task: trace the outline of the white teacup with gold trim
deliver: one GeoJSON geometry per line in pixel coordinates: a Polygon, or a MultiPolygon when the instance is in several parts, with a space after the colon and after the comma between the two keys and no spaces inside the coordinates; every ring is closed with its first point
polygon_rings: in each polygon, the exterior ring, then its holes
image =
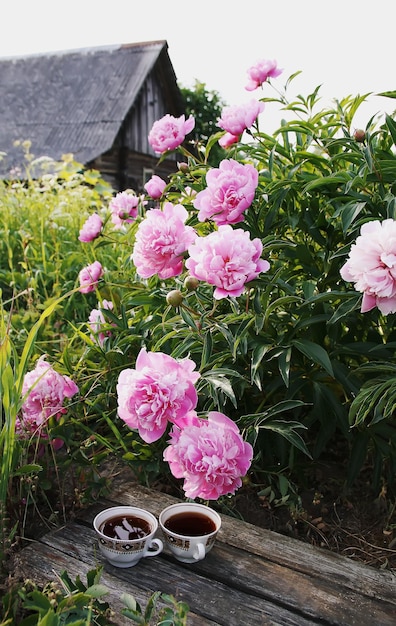
{"type": "Polygon", "coordinates": [[[142,508],[130,506],[115,506],[101,511],[94,519],[93,524],[96,534],[100,551],[105,558],[113,565],[120,568],[132,567],[138,563],[141,558],[156,556],[163,550],[163,542],[154,536],[158,528],[158,523],[154,515],[142,508]]]}

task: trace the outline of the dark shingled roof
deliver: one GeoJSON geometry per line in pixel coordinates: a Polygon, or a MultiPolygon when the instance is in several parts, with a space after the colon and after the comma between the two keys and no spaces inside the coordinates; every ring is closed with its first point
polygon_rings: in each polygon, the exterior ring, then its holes
{"type": "Polygon", "coordinates": [[[8,155],[0,168],[3,176],[12,167],[21,164],[23,152],[14,146],[14,141],[31,141],[33,154],[38,157],[47,156],[57,160],[66,152],[72,153],[78,162],[88,163],[111,148],[125,118],[137,97],[147,76],[159,60],[169,89],[178,106],[182,107],[175,74],[168,56],[166,40],[141,43],[118,45],[0,59],[0,150],[8,155]]]}

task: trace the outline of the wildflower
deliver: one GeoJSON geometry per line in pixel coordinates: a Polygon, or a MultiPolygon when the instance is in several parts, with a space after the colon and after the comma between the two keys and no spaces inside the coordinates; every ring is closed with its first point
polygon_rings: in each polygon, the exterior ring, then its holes
{"type": "Polygon", "coordinates": [[[143,278],[147,278],[157,274],[161,278],[165,279],[179,275],[183,269],[184,254],[190,244],[194,241],[196,234],[193,228],[184,224],[189,214],[181,204],[175,205],[167,201],[162,209],[151,209],[146,213],[146,217],[139,225],[136,235],[132,258],[138,273],[143,278]]]}
{"type": "Polygon", "coordinates": [[[101,304],[98,302],[98,308],[92,310],[89,316],[88,324],[92,332],[90,336],[93,341],[97,340],[100,346],[104,346],[103,345],[105,338],[111,335],[111,332],[108,330],[104,332],[103,327],[107,324],[101,309],[112,310],[114,305],[112,301],[104,299],[101,304]]]}
{"type": "Polygon", "coordinates": [[[195,208],[199,210],[198,219],[202,222],[210,218],[219,225],[226,224],[233,224],[243,221],[243,213],[252,203],[258,183],[258,172],[251,164],[242,164],[232,159],[225,159],[219,164],[219,168],[211,168],[206,175],[207,188],[199,192],[193,202],[195,208]]]}
{"type": "Polygon", "coordinates": [[[355,283],[355,289],[363,294],[361,312],[368,312],[376,306],[385,315],[396,312],[396,220],[386,219],[381,222],[376,220],[363,224],[355,243],[351,247],[348,259],[340,271],[342,279],[355,283]]]}
{"type": "Polygon", "coordinates": [[[79,291],[86,294],[94,290],[96,287],[100,278],[101,278],[104,272],[101,263],[98,261],[96,261],[82,269],[79,274],[80,287],[79,291]]]}
{"type": "Polygon", "coordinates": [[[276,78],[281,74],[283,70],[278,68],[276,60],[260,60],[254,65],[250,67],[247,71],[249,80],[245,88],[248,91],[252,91],[260,86],[270,78],[276,78]]]}
{"type": "Polygon", "coordinates": [[[205,500],[217,500],[221,495],[233,494],[242,484],[241,477],[245,476],[251,464],[253,453],[252,445],[244,441],[236,424],[229,417],[219,412],[213,411],[208,413],[207,419],[195,416],[183,418],[175,424],[170,432],[169,446],[164,450],[164,460],[168,462],[173,476],[184,479],[183,488],[187,498],[201,498],[205,500]]]}
{"type": "Polygon", "coordinates": [[[103,221],[97,213],[93,213],[93,214],[89,216],[83,225],[80,231],[78,239],[82,242],[90,242],[98,237],[102,229],[103,225],[103,221]]]}
{"type": "Polygon", "coordinates": [[[197,404],[197,392],[194,385],[200,376],[199,372],[193,372],[196,366],[194,362],[187,358],[178,360],[166,354],[159,352],[147,352],[144,347],[139,353],[134,369],[127,369],[122,371],[119,376],[117,385],[118,405],[118,416],[132,429],[137,428],[142,439],[148,443],[158,440],[164,433],[169,422],[173,423],[185,415],[195,415],[195,408],[197,404]]]}
{"type": "Polygon", "coordinates": [[[195,120],[192,115],[186,120],[184,114],[178,118],[176,118],[168,114],[158,120],[154,123],[148,135],[148,140],[151,146],[156,153],[162,154],[170,150],[174,150],[184,142],[186,135],[192,131],[195,125],[195,120]]]}
{"type": "Polygon", "coordinates": [[[239,297],[245,289],[245,284],[256,278],[262,272],[267,271],[270,267],[268,261],[259,258],[262,252],[262,243],[258,238],[251,240],[248,232],[241,229],[234,229],[229,225],[221,225],[217,230],[204,237],[197,237],[195,241],[188,249],[189,257],[186,262],[186,266],[192,276],[215,286],[213,297],[218,300],[227,297],[239,297]]]}
{"type": "Polygon", "coordinates": [[[155,199],[159,199],[162,195],[166,186],[166,182],[160,177],[154,174],[147,182],[144,187],[151,198],[155,199]]]}
{"type": "Polygon", "coordinates": [[[218,126],[232,135],[239,138],[245,130],[250,128],[256,120],[259,114],[263,111],[265,106],[264,103],[254,99],[253,99],[243,105],[237,105],[226,107],[222,110],[221,116],[217,121],[218,126]]]}
{"type": "Polygon", "coordinates": [[[112,214],[111,219],[116,228],[121,228],[126,223],[132,223],[136,218],[138,214],[138,209],[139,203],[142,199],[131,192],[127,191],[116,193],[116,196],[110,201],[109,208],[112,214]]]}
{"type": "MultiPolygon", "coordinates": [[[[43,429],[51,417],[60,418],[67,410],[64,406],[65,399],[70,398],[78,392],[78,387],[68,376],[60,374],[54,370],[52,365],[45,360],[45,355],[38,360],[34,370],[26,373],[22,387],[23,400],[21,415],[17,418],[16,430],[19,436],[26,438],[33,435],[48,438],[47,434],[43,429]]],[[[58,445],[55,441],[55,450],[58,445]]]]}

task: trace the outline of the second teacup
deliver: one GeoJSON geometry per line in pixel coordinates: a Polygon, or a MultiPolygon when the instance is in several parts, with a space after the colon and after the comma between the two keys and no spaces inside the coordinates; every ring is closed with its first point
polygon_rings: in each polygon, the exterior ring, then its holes
{"type": "Polygon", "coordinates": [[[214,544],[216,536],[221,526],[221,519],[219,514],[208,506],[196,503],[186,502],[171,505],[163,510],[159,517],[159,523],[167,545],[175,558],[181,562],[192,563],[203,559],[212,548],[214,544]]]}

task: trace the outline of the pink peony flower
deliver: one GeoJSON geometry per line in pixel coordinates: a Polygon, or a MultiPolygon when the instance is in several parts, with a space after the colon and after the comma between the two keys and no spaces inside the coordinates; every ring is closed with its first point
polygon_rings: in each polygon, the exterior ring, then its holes
{"type": "Polygon", "coordinates": [[[101,278],[104,272],[101,263],[98,261],[96,261],[82,269],[79,274],[80,287],[79,291],[82,293],[88,293],[94,290],[96,287],[100,278],[101,278]]]}
{"type": "Polygon", "coordinates": [[[218,126],[232,135],[239,137],[245,130],[250,128],[256,120],[259,114],[263,111],[265,106],[264,103],[254,99],[253,99],[243,105],[238,105],[226,107],[222,110],[221,116],[217,122],[218,126]]]}
{"type": "Polygon", "coordinates": [[[251,445],[243,440],[235,423],[225,415],[219,412],[213,411],[208,413],[207,420],[195,416],[184,419],[174,425],[170,433],[169,445],[164,452],[164,460],[168,462],[173,476],[184,479],[183,489],[187,498],[201,498],[205,500],[217,500],[221,495],[234,494],[242,484],[241,477],[245,476],[251,464],[253,456],[253,450],[251,445]]]}
{"type": "Polygon", "coordinates": [[[136,235],[134,249],[131,257],[136,267],[138,274],[143,278],[147,278],[157,274],[160,278],[164,279],[179,275],[183,269],[184,253],[196,237],[195,229],[184,224],[189,214],[181,204],[175,205],[167,201],[162,209],[150,209],[146,214],[146,218],[140,223],[136,235]]]}
{"type": "Polygon", "coordinates": [[[103,326],[106,326],[106,321],[104,317],[103,313],[101,309],[112,310],[114,305],[112,301],[110,301],[104,299],[102,303],[98,303],[98,309],[93,309],[89,316],[88,324],[91,329],[92,333],[90,336],[93,341],[97,341],[101,347],[103,345],[105,338],[111,335],[111,333],[109,330],[103,331],[103,326]]]}
{"type": "Polygon", "coordinates": [[[177,360],[170,356],[160,352],[147,352],[144,347],[137,357],[135,369],[126,369],[120,373],[117,386],[118,404],[118,416],[132,429],[137,428],[142,439],[148,443],[158,440],[165,432],[168,422],[174,422],[184,416],[195,415],[195,409],[198,399],[194,385],[200,376],[199,372],[193,372],[196,366],[194,362],[188,358],[177,360]]]}
{"type": "Polygon", "coordinates": [[[166,186],[166,182],[163,179],[156,175],[153,175],[147,182],[144,187],[151,198],[155,199],[159,199],[162,195],[166,186]]]}
{"type": "Polygon", "coordinates": [[[154,123],[148,135],[148,140],[151,146],[156,153],[162,154],[169,150],[174,150],[184,142],[186,135],[192,131],[195,125],[195,120],[192,115],[185,121],[185,115],[176,118],[168,114],[154,123]]]}
{"type": "MultiPolygon", "coordinates": [[[[23,400],[21,415],[17,419],[16,430],[20,437],[27,438],[33,436],[48,437],[47,433],[42,430],[52,416],[58,418],[65,413],[64,400],[70,398],[78,392],[78,387],[68,376],[60,374],[53,369],[52,365],[45,360],[45,356],[41,356],[37,362],[35,369],[25,375],[22,388],[23,400]]],[[[55,450],[59,447],[58,442],[54,441],[55,450]]]]}
{"type": "Polygon", "coordinates": [[[207,188],[199,192],[193,202],[195,208],[199,210],[198,219],[202,222],[210,218],[219,225],[226,224],[233,224],[243,221],[243,213],[252,203],[258,183],[258,172],[251,164],[242,164],[234,159],[220,161],[219,168],[211,168],[206,175],[207,188]]]}
{"type": "Polygon", "coordinates": [[[82,242],[90,242],[97,238],[101,232],[103,225],[103,221],[97,213],[94,213],[87,218],[80,231],[78,239],[82,242]]]}
{"type": "Polygon", "coordinates": [[[213,294],[214,299],[221,299],[227,297],[238,297],[243,293],[246,283],[254,279],[262,272],[267,271],[270,267],[268,261],[259,258],[262,252],[262,242],[257,238],[251,241],[249,233],[241,229],[234,229],[229,225],[220,225],[217,230],[204,237],[198,237],[188,249],[189,257],[186,262],[186,266],[191,275],[216,287],[213,294]]]}
{"type": "MultiPolygon", "coordinates": [[[[116,228],[121,228],[126,223],[132,223],[137,218],[139,202],[143,199],[133,193],[127,191],[123,191],[116,194],[116,195],[110,202],[109,207],[112,214],[111,219],[116,228]]],[[[146,205],[146,202],[142,203],[146,205]]]]}
{"type": "Polygon", "coordinates": [[[270,78],[276,78],[281,74],[283,70],[278,68],[276,60],[259,60],[254,66],[250,67],[247,71],[249,80],[245,88],[248,91],[252,91],[260,86],[270,78]]]}
{"type": "Polygon", "coordinates": [[[396,312],[396,220],[386,219],[381,222],[376,220],[363,224],[359,235],[351,248],[348,259],[340,271],[341,277],[345,280],[355,283],[355,289],[363,293],[361,312],[368,312],[376,306],[385,315],[396,312]]]}
{"type": "Polygon", "coordinates": [[[230,133],[226,132],[219,140],[218,142],[220,146],[224,149],[228,148],[235,143],[239,141],[240,137],[239,135],[237,136],[233,135],[230,133]]]}

